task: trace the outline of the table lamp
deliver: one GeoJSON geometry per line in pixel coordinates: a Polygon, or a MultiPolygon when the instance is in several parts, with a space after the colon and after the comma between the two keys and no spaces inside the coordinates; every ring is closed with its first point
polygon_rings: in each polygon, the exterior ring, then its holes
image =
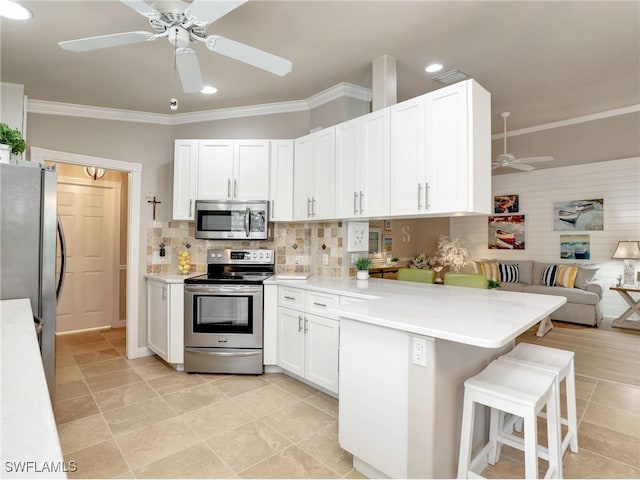
{"type": "Polygon", "coordinates": [[[624,259],[623,284],[626,285],[634,285],[634,268],[635,260],[640,258],[640,241],[619,241],[616,249],[611,258],[616,259],[624,259]]]}

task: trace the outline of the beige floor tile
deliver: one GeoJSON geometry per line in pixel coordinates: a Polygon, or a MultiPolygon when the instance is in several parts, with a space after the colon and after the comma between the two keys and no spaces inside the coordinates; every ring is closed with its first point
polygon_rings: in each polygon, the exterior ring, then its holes
{"type": "Polygon", "coordinates": [[[126,328],[115,328],[101,332],[101,335],[108,340],[118,338],[122,338],[126,339],[126,328]]]}
{"type": "Polygon", "coordinates": [[[67,453],[79,450],[112,439],[112,435],[102,415],[98,414],[59,425],[58,432],[63,453],[67,453]]]}
{"type": "Polygon", "coordinates": [[[263,421],[269,426],[277,431],[293,442],[297,442],[307,437],[313,433],[328,425],[337,422],[334,418],[316,408],[301,401],[289,405],[268,416],[264,417],[263,421]]]}
{"type": "Polygon", "coordinates": [[[579,449],[585,449],[627,464],[640,469],[640,438],[628,435],[586,422],[582,422],[579,427],[579,449]]]}
{"type": "Polygon", "coordinates": [[[118,447],[112,439],[80,450],[69,453],[64,456],[66,462],[75,461],[77,466],[77,471],[68,473],[68,478],[110,478],[121,474],[128,471],[129,468],[118,447]]]}
{"type": "Polygon", "coordinates": [[[167,375],[151,379],[147,382],[160,394],[163,395],[168,394],[204,383],[203,379],[197,375],[189,374],[182,372],[172,372],[167,375]]]}
{"type": "Polygon", "coordinates": [[[113,348],[106,348],[108,349],[74,355],[74,358],[77,363],[81,365],[89,363],[98,362],[108,360],[110,360],[121,357],[120,353],[113,348]]]}
{"type": "Polygon", "coordinates": [[[147,401],[154,398],[158,398],[158,394],[145,382],[139,382],[132,384],[123,386],[95,393],[94,396],[96,403],[101,411],[104,412],[143,401],[147,401]]]}
{"type": "Polygon", "coordinates": [[[136,478],[231,478],[233,473],[206,445],[201,443],[188,448],[136,469],[134,473],[136,478]]]}
{"type": "Polygon", "coordinates": [[[133,469],[143,466],[185,449],[200,442],[198,438],[188,426],[180,418],[176,417],[124,435],[116,439],[119,446],[130,466],[133,469]]]}
{"type": "Polygon", "coordinates": [[[316,393],[317,391],[316,389],[294,379],[290,377],[285,378],[285,379],[278,383],[278,386],[295,395],[300,398],[306,398],[316,393]]]}
{"type": "Polygon", "coordinates": [[[640,412],[640,389],[632,386],[602,381],[598,381],[591,399],[591,401],[635,412],[640,412]]]}
{"type": "Polygon", "coordinates": [[[201,374],[203,373],[197,375],[207,382],[214,383],[219,381],[230,376],[229,374],[201,374]]]}
{"type": "Polygon", "coordinates": [[[343,478],[350,479],[366,479],[367,477],[365,475],[354,469],[353,469],[343,478]]]}
{"type": "MultiPolygon", "coordinates": [[[[493,479],[499,479],[503,478],[510,479],[524,478],[525,470],[524,464],[502,454],[496,465],[489,465],[481,472],[475,472],[481,474],[483,477],[493,479]]],[[[543,472],[539,472],[539,477],[542,477],[543,472]]]]}
{"type": "Polygon", "coordinates": [[[78,364],[77,363],[74,356],[70,354],[68,355],[60,355],[56,352],[56,369],[60,369],[62,368],[75,366],[78,364]]]}
{"type": "Polygon", "coordinates": [[[336,419],[338,418],[338,400],[332,397],[321,392],[317,392],[303,400],[330,415],[336,419]]]}
{"type": "Polygon", "coordinates": [[[232,399],[227,400],[206,406],[186,413],[181,416],[188,425],[204,440],[211,438],[215,434],[253,421],[257,418],[232,399]]]}
{"type": "Polygon", "coordinates": [[[636,437],[640,437],[640,411],[632,411],[603,404],[591,401],[587,406],[586,410],[582,418],[582,421],[607,428],[636,437]]]}
{"type": "Polygon", "coordinates": [[[121,371],[123,370],[134,371],[123,357],[114,359],[104,361],[85,364],[80,364],[79,367],[85,378],[97,376],[117,371],[121,371]]]}
{"type": "Polygon", "coordinates": [[[640,478],[640,470],[631,466],[589,451],[582,448],[578,454],[567,454],[564,459],[563,466],[563,476],[568,479],[571,478],[613,478],[618,479],[625,478],[636,479],[640,478]]]}
{"type": "Polygon", "coordinates": [[[134,368],[147,365],[164,364],[164,362],[155,355],[151,355],[132,359],[128,359],[129,364],[134,368]]]}
{"type": "Polygon", "coordinates": [[[163,396],[164,399],[179,415],[208,405],[226,400],[228,397],[221,392],[214,384],[204,383],[199,385],[170,394],[163,396]]]}
{"type": "MultiPolygon", "coordinates": [[[[588,401],[593,393],[597,380],[592,378],[585,377],[580,375],[575,375],[576,393],[576,398],[581,399],[588,401]]],[[[561,390],[564,391],[564,384],[561,390]]]]}
{"type": "Polygon", "coordinates": [[[240,478],[336,478],[336,473],[308,454],[295,446],[289,448],[271,457],[246,470],[240,474],[240,478]]]}
{"type": "Polygon", "coordinates": [[[114,347],[125,347],[126,345],[126,338],[113,338],[108,340],[114,347]]]}
{"type": "Polygon", "coordinates": [[[79,396],[86,395],[90,393],[88,386],[84,380],[79,380],[65,383],[57,384],[55,390],[55,397],[56,401],[60,401],[79,396]]]}
{"type": "MultiPolygon", "coordinates": [[[[259,389],[250,391],[235,398],[238,403],[254,414],[259,418],[269,414],[289,404],[299,401],[298,397],[280,388],[275,384],[268,384],[267,386],[259,389]]],[[[219,381],[216,385],[219,385],[219,381]]]]}
{"type": "Polygon", "coordinates": [[[163,376],[176,372],[172,367],[166,365],[159,362],[151,363],[146,365],[142,365],[134,367],[135,372],[139,375],[146,380],[163,376]]]}
{"type": "Polygon", "coordinates": [[[113,435],[117,437],[127,433],[147,427],[151,425],[176,416],[175,412],[160,398],[152,400],[140,402],[135,404],[108,411],[103,414],[106,421],[113,435]]]}
{"type": "Polygon", "coordinates": [[[341,448],[338,441],[338,427],[337,423],[333,423],[300,442],[296,445],[342,476],[347,475],[353,468],[353,456],[349,453],[341,448]]]}
{"type": "Polygon", "coordinates": [[[135,383],[142,381],[141,377],[132,371],[126,370],[117,371],[106,374],[93,377],[86,379],[88,385],[90,389],[94,393],[107,390],[118,387],[135,383]]]}
{"type": "Polygon", "coordinates": [[[270,383],[277,383],[290,377],[282,373],[266,373],[259,377],[270,383]]]}
{"type": "Polygon", "coordinates": [[[86,343],[74,344],[69,345],[71,352],[75,355],[83,354],[103,350],[107,350],[114,347],[112,344],[101,338],[99,341],[86,343]]]}
{"type": "Polygon", "coordinates": [[[88,331],[86,332],[82,332],[70,334],[66,334],[56,335],[56,343],[60,343],[62,345],[76,345],[86,343],[93,343],[103,341],[104,337],[102,336],[101,332],[97,331],[88,331]]]}
{"type": "Polygon", "coordinates": [[[259,388],[265,387],[268,383],[257,376],[245,375],[233,375],[216,382],[216,387],[218,388],[229,397],[234,397],[259,388]]]}
{"type": "Polygon", "coordinates": [[[61,424],[99,413],[98,408],[92,396],[90,395],[84,395],[57,402],[54,405],[54,415],[56,420],[56,424],[61,424]]]}
{"type": "Polygon", "coordinates": [[[56,368],[55,379],[56,384],[60,384],[84,380],[84,376],[83,376],[81,371],[77,365],[66,367],[60,368],[56,368]]]}
{"type": "Polygon", "coordinates": [[[262,461],[292,444],[287,439],[260,421],[255,421],[215,435],[207,442],[210,448],[221,458],[237,473],[242,471],[262,461]]]}
{"type": "Polygon", "coordinates": [[[131,479],[135,478],[134,474],[129,470],[127,470],[127,471],[119,475],[118,475],[111,478],[118,479],[131,479]]]}

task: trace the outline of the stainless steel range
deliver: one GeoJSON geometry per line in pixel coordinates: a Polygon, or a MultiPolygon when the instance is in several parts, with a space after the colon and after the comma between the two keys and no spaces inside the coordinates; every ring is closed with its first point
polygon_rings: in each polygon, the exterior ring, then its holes
{"type": "Polygon", "coordinates": [[[273,250],[246,250],[214,249],[207,252],[208,274],[185,280],[185,321],[184,338],[185,342],[184,367],[187,372],[250,374],[263,374],[263,281],[274,273],[275,254],[273,250]]]}

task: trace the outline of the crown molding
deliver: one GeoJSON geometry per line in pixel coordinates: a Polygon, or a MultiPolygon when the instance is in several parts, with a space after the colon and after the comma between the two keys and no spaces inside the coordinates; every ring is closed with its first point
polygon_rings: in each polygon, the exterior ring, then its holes
{"type": "MultiPolygon", "coordinates": [[[[640,104],[614,109],[596,113],[544,124],[511,131],[506,134],[507,138],[522,135],[533,133],[546,130],[564,127],[572,125],[624,115],[636,112],[640,112],[640,104]]],[[[504,133],[492,135],[491,140],[504,139],[504,133]]]]}
{"type": "Polygon", "coordinates": [[[371,89],[344,82],[303,100],[267,104],[219,109],[197,112],[192,112],[177,114],[162,114],[65,103],[33,99],[27,99],[27,113],[77,117],[156,124],[169,126],[254,116],[307,111],[337,99],[346,97],[364,101],[371,101],[371,89]]]}

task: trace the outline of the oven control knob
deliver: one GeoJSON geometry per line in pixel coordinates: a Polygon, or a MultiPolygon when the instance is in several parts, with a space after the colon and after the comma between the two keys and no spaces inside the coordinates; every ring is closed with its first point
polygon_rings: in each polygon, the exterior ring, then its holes
{"type": "Polygon", "coordinates": [[[216,254],[217,258],[221,258],[222,256],[222,254],[220,253],[218,253],[216,254]]]}
{"type": "Polygon", "coordinates": [[[263,253],[260,253],[259,256],[261,258],[263,258],[263,253]]]}
{"type": "Polygon", "coordinates": [[[258,256],[256,252],[253,253],[253,258],[257,258],[257,256],[258,256]]]}

